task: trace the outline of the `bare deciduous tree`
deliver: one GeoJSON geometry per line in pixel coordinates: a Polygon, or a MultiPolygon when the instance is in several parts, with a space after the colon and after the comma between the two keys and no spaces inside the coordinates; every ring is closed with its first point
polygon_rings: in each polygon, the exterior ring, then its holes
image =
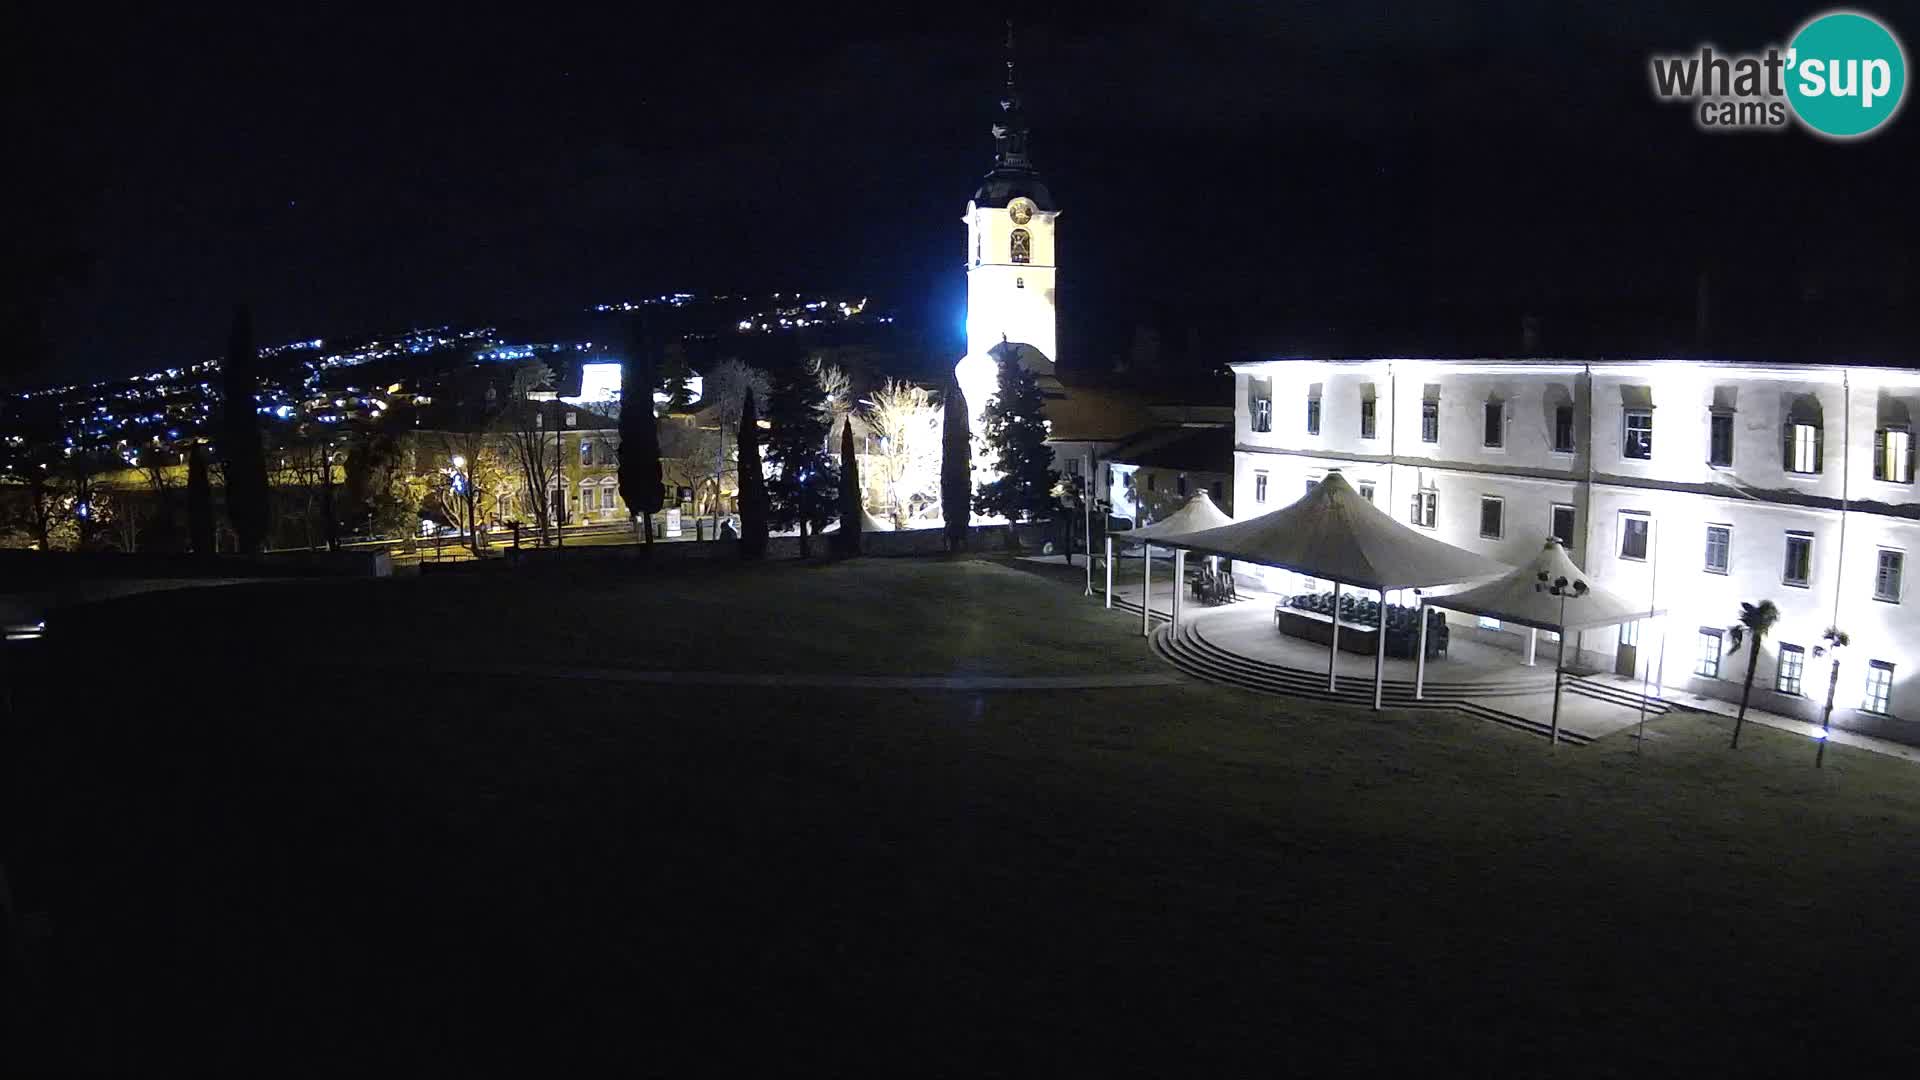
{"type": "Polygon", "coordinates": [[[863,404],[865,421],[881,442],[867,451],[869,474],[884,499],[882,508],[897,529],[903,528],[918,510],[937,501],[941,455],[942,412],[926,389],[904,381],[889,379],[863,404]]]}

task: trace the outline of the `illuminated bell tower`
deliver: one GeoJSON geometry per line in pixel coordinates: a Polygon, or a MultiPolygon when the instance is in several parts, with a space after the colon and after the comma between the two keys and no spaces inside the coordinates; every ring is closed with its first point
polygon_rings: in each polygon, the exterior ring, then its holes
{"type": "Polygon", "coordinates": [[[989,351],[1003,342],[1027,345],[1045,360],[1023,350],[1030,367],[1044,367],[1036,373],[1051,375],[1056,358],[1056,261],[1055,222],[1059,212],[1045,183],[1033,166],[1028,151],[1029,132],[1015,85],[1011,29],[1009,25],[1005,85],[991,130],[996,143],[995,162],[966,207],[968,296],[966,356],[956,365],[955,373],[965,397],[976,437],[981,430],[981,412],[998,388],[997,368],[989,351]]]}

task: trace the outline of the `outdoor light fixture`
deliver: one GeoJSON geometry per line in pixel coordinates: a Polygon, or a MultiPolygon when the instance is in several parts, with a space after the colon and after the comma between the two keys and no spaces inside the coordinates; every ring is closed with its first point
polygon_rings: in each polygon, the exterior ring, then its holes
{"type": "Polygon", "coordinates": [[[1585,597],[1590,590],[1585,580],[1571,580],[1563,575],[1549,579],[1548,573],[1543,570],[1537,573],[1536,592],[1544,591],[1560,599],[1560,612],[1557,649],[1555,686],[1550,731],[1551,744],[1557,747],[1558,739],[1560,707],[1564,680],[1564,657],[1566,633],[1565,609],[1568,597],[1585,597]]]}

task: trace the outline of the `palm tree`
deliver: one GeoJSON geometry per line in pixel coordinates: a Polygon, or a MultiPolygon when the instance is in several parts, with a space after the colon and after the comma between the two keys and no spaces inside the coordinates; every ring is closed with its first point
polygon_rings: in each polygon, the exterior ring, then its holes
{"type": "Polygon", "coordinates": [[[1825,646],[1815,646],[1814,655],[1817,659],[1824,654],[1831,657],[1829,688],[1823,713],[1822,731],[1816,756],[1816,768],[1823,765],[1824,752],[1830,733],[1830,719],[1837,687],[1839,658],[1839,651],[1850,644],[1850,636],[1836,626],[1829,626],[1823,635],[1825,646]]]}
{"type": "Polygon", "coordinates": [[[1740,648],[1744,637],[1750,640],[1749,654],[1742,697],[1730,748],[1737,748],[1753,685],[1762,640],[1779,619],[1779,611],[1771,600],[1763,600],[1759,604],[1741,603],[1742,611],[1738,623],[1730,628],[1728,650],[1732,651],[1740,648]]]}

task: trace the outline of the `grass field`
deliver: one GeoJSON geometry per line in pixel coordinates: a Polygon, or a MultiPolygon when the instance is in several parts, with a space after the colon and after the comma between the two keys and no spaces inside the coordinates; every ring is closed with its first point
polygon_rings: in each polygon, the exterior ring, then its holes
{"type": "Polygon", "coordinates": [[[922,1074],[1311,1072],[1320,1066],[1575,1075],[1795,1070],[1906,1058],[1920,998],[1913,914],[1920,899],[1920,771],[1838,746],[1818,772],[1806,741],[1750,726],[1738,754],[1725,750],[1728,720],[1678,715],[1656,720],[1644,756],[1619,736],[1578,750],[1449,715],[1365,714],[1193,683],[1141,689],[992,693],[648,687],[571,677],[582,669],[1004,675],[1158,671],[1130,619],[1085,600],[1055,576],[994,561],[859,561],[828,566],[677,567],[666,577],[623,566],[351,584],[256,585],[142,597],[57,623],[9,734],[9,864],[23,908],[48,912],[53,934],[30,957],[32,1031],[43,1063],[92,1069],[336,1072],[385,1064],[425,1072],[614,1060],[637,1072],[837,1069],[922,1074]]]}

